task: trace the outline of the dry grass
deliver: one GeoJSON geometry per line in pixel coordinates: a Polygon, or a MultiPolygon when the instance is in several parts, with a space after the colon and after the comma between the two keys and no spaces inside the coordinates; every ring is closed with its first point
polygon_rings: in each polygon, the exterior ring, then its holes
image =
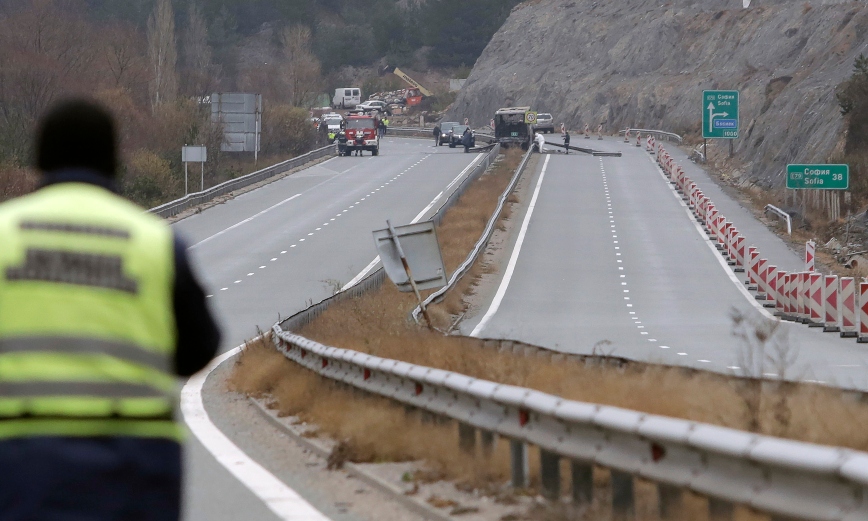
{"type": "MultiPolygon", "coordinates": [[[[443,335],[418,326],[406,317],[415,304],[412,294],[398,292],[391,283],[361,296],[336,303],[298,333],[323,343],[383,357],[456,372],[478,378],[535,389],[569,399],[614,406],[791,438],[796,440],[868,450],[868,408],[862,402],[862,395],[814,385],[771,384],[694,370],[631,362],[626,364],[590,364],[551,361],[548,357],[524,357],[487,348],[479,339],[443,335]]],[[[346,457],[354,461],[383,461],[426,460],[432,467],[435,477],[446,477],[495,493],[508,476],[506,445],[501,443],[490,461],[464,455],[458,450],[456,426],[432,421],[429,416],[409,412],[391,401],[344,389],[286,360],[269,345],[255,345],[244,351],[232,376],[229,388],[255,396],[268,396],[282,415],[296,415],[318,426],[321,432],[341,442],[346,457]]],[[[448,271],[459,265],[480,233],[511,173],[509,168],[519,158],[507,157],[503,166],[482,177],[447,214],[438,233],[448,271]]],[[[447,324],[463,309],[461,294],[473,290],[474,277],[488,269],[479,262],[443,304],[432,310],[436,323],[447,324]]],[[[530,460],[535,467],[538,459],[532,455],[530,460]]],[[[754,519],[746,513],[738,519],[754,519]]]]}
{"type": "Polygon", "coordinates": [[[425,460],[430,464],[429,473],[415,477],[425,481],[447,478],[456,480],[466,486],[476,488],[508,480],[509,471],[508,444],[499,444],[490,458],[471,457],[458,450],[457,426],[453,423],[441,423],[420,412],[406,409],[387,399],[356,392],[319,377],[287,359],[265,341],[249,344],[237,359],[236,366],[227,384],[231,390],[252,396],[271,400],[270,406],[281,416],[298,416],[300,420],[315,424],[319,431],[340,442],[339,449],[345,459],[355,462],[371,462],[425,460]]]}

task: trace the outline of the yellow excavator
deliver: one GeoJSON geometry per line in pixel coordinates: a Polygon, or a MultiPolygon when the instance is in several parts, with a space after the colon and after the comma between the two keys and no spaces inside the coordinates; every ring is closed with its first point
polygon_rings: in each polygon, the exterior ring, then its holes
{"type": "Polygon", "coordinates": [[[409,84],[412,87],[404,90],[403,97],[407,106],[414,106],[419,104],[424,97],[429,97],[433,95],[430,91],[408,75],[396,67],[388,65],[379,70],[381,76],[391,72],[409,84]]]}

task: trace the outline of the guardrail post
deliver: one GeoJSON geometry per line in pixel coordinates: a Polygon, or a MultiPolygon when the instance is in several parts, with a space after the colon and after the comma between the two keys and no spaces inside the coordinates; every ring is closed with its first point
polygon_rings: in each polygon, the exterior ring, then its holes
{"type": "Polygon", "coordinates": [[[572,495],[573,502],[577,505],[590,505],[593,499],[593,466],[587,463],[575,461],[571,461],[572,495]]]}
{"type": "Polygon", "coordinates": [[[713,498],[709,498],[708,501],[709,521],[732,521],[734,518],[734,505],[730,502],[723,500],[713,498]]]}
{"type": "Polygon", "coordinates": [[[458,422],[459,442],[459,446],[462,452],[472,454],[475,452],[476,440],[476,430],[474,427],[462,422],[458,422]]]}
{"type": "Polygon", "coordinates": [[[511,479],[511,483],[514,488],[526,488],[528,485],[528,476],[529,470],[527,449],[526,444],[522,441],[514,440],[510,440],[511,479]]]}
{"type": "Polygon", "coordinates": [[[661,520],[673,519],[677,519],[680,513],[682,498],[682,490],[678,487],[661,483],[657,485],[658,499],[659,515],[661,520]]]}
{"type": "Polygon", "coordinates": [[[540,448],[540,467],[542,491],[543,496],[554,501],[560,497],[561,484],[560,467],[560,457],[556,454],[550,452],[540,448]]]}
{"type": "Polygon", "coordinates": [[[633,475],[619,471],[611,470],[612,504],[613,518],[619,520],[631,520],[635,518],[633,475]]]}
{"type": "Polygon", "coordinates": [[[495,441],[495,434],[489,431],[481,430],[480,433],[480,439],[483,457],[489,458],[492,454],[494,449],[495,441]]]}

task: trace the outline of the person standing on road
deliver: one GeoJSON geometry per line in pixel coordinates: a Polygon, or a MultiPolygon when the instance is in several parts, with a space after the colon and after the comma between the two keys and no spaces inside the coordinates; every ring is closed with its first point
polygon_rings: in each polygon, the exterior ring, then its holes
{"type": "Polygon", "coordinates": [[[116,195],[117,148],[112,117],[98,105],[83,101],[66,101],[54,107],[39,124],[35,149],[36,165],[43,175],[37,192],[0,204],[0,358],[0,520],[176,520],[180,517],[183,428],[174,420],[176,375],[189,376],[206,366],[216,352],[221,338],[186,254],[186,247],[164,221],[116,195]]]}
{"type": "Polygon", "coordinates": [[[439,146],[440,144],[441,133],[441,129],[439,125],[436,125],[433,130],[433,134],[435,139],[435,146],[439,146]]]}
{"type": "Polygon", "coordinates": [[[569,130],[564,129],[563,140],[566,153],[569,154],[570,135],[568,131],[569,130]]]}
{"type": "Polygon", "coordinates": [[[537,147],[537,149],[539,153],[544,153],[545,138],[543,137],[541,133],[537,132],[535,136],[535,140],[537,147]]]}
{"type": "Polygon", "coordinates": [[[389,121],[388,116],[389,115],[385,116],[382,122],[383,122],[383,135],[386,135],[388,131],[388,127],[390,123],[390,119],[389,121]]]}
{"type": "Polygon", "coordinates": [[[464,148],[464,153],[469,153],[470,148],[473,146],[473,137],[472,132],[469,127],[466,127],[462,135],[461,139],[461,143],[464,148]]]}

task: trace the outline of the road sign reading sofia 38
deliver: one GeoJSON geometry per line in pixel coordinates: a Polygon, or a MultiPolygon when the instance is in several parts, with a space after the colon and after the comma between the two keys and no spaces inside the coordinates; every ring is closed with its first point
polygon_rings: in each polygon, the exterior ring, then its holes
{"type": "Polygon", "coordinates": [[[738,137],[739,129],[739,92],[735,91],[703,90],[702,130],[703,138],[715,138],[734,139],[738,137]]]}
{"type": "Polygon", "coordinates": [[[837,190],[846,190],[849,186],[849,166],[845,164],[821,164],[813,165],[791,164],[787,166],[787,172],[786,187],[789,189],[814,189],[837,190]]]}

